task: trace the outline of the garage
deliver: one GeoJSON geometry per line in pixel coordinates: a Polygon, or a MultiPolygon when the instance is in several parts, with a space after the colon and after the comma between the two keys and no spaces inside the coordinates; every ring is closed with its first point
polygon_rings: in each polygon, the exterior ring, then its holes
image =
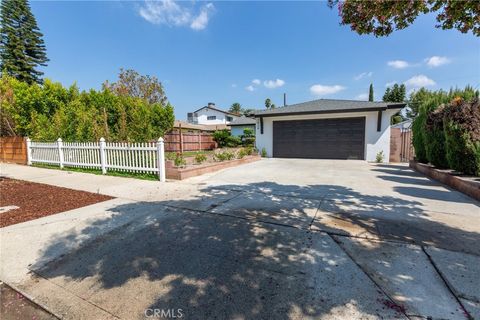
{"type": "Polygon", "coordinates": [[[286,158],[303,158],[326,159],[364,159],[365,123],[365,117],[357,117],[353,118],[321,119],[283,121],[273,121],[273,157],[286,158]]]}
{"type": "Polygon", "coordinates": [[[392,116],[405,107],[405,103],[376,102],[351,100],[319,99],[280,107],[258,110],[253,113],[255,119],[256,147],[264,157],[323,159],[351,159],[360,160],[389,162],[390,152],[390,120],[392,116]]]}

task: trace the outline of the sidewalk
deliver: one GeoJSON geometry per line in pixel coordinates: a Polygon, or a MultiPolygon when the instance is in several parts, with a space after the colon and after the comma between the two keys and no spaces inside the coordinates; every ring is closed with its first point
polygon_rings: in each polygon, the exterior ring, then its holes
{"type": "Polygon", "coordinates": [[[192,183],[176,181],[161,182],[131,178],[100,175],[85,173],[73,172],[66,170],[60,170],[40,168],[14,164],[0,163],[0,171],[1,175],[9,178],[23,180],[79,190],[107,195],[118,198],[141,201],[158,201],[183,198],[192,193],[198,192],[198,186],[192,183]]]}

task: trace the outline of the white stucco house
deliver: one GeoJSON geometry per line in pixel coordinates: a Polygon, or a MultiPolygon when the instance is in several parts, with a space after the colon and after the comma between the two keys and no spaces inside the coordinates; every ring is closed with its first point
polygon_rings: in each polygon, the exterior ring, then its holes
{"type": "Polygon", "coordinates": [[[244,129],[248,128],[253,130],[254,134],[255,134],[255,130],[256,120],[252,118],[243,116],[244,117],[239,117],[229,124],[229,125],[231,129],[231,135],[241,137],[244,133],[244,129]]]}
{"type": "Polygon", "coordinates": [[[209,125],[225,124],[229,124],[236,119],[240,117],[239,115],[216,108],[215,103],[210,102],[208,105],[201,108],[193,112],[187,114],[187,122],[194,124],[209,125]]]}
{"type": "Polygon", "coordinates": [[[335,159],[358,159],[370,161],[375,161],[377,153],[383,151],[384,161],[389,162],[390,146],[390,117],[406,106],[404,103],[394,103],[323,99],[322,99],[266,110],[255,111],[256,127],[256,147],[260,150],[265,149],[268,157],[335,159]]]}

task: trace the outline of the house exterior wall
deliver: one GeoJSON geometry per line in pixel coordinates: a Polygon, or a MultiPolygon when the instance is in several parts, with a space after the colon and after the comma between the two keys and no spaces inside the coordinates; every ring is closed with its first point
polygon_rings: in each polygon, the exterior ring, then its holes
{"type": "Polygon", "coordinates": [[[381,131],[377,133],[377,121],[378,113],[377,111],[367,112],[355,112],[349,113],[327,114],[297,115],[288,116],[266,117],[263,118],[264,130],[263,134],[260,133],[260,119],[257,118],[256,129],[256,147],[261,151],[264,147],[268,157],[272,157],[273,151],[273,121],[301,120],[312,119],[342,118],[355,117],[366,117],[365,126],[365,160],[370,161],[374,161],[378,152],[383,151],[384,155],[384,162],[389,162],[390,150],[390,117],[399,110],[385,110],[382,115],[382,120],[381,131]]]}
{"type": "Polygon", "coordinates": [[[196,111],[197,117],[196,117],[198,125],[199,124],[205,125],[218,124],[227,124],[231,121],[227,121],[226,117],[229,116],[233,118],[233,120],[234,120],[239,117],[236,117],[232,115],[226,115],[225,113],[215,110],[208,108],[204,108],[197,112],[196,111]],[[216,116],[216,120],[208,120],[208,116],[216,116]]]}
{"type": "Polygon", "coordinates": [[[255,125],[241,125],[236,126],[231,126],[231,135],[234,136],[242,136],[245,128],[251,128],[254,132],[255,134],[255,125]]]}

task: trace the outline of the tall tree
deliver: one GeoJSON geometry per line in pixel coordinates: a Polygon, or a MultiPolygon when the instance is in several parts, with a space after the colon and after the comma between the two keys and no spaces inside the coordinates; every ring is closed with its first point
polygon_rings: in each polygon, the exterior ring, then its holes
{"type": "Polygon", "coordinates": [[[374,96],[373,85],[371,82],[369,89],[369,101],[373,102],[374,100],[374,96]]]}
{"type": "Polygon", "coordinates": [[[399,84],[394,84],[392,88],[388,87],[387,88],[383,96],[383,101],[386,102],[404,102],[406,99],[406,88],[404,84],[398,85],[399,84]]]}
{"type": "Polygon", "coordinates": [[[27,0],[2,0],[0,8],[1,9],[0,18],[0,56],[1,60],[0,65],[0,71],[27,83],[42,83],[41,77],[44,73],[36,69],[40,66],[45,66],[48,61],[46,54],[46,48],[42,38],[43,36],[39,29],[35,18],[32,13],[27,0]]]}
{"type": "MultiPolygon", "coordinates": [[[[392,88],[388,87],[387,88],[384,94],[383,99],[384,102],[404,102],[406,99],[406,89],[404,84],[398,85],[399,84],[394,84],[392,88]]],[[[391,120],[391,124],[395,124],[401,122],[405,119],[401,112],[399,112],[392,116],[391,120]]]]}
{"type": "Polygon", "coordinates": [[[270,98],[267,98],[265,101],[265,105],[266,109],[274,109],[276,107],[275,104],[272,103],[270,98]]]}
{"type": "Polygon", "coordinates": [[[351,29],[360,34],[372,34],[378,37],[390,35],[393,31],[403,29],[412,24],[419,15],[434,12],[438,12],[436,19],[438,23],[435,27],[445,29],[456,29],[463,33],[472,31],[474,35],[480,36],[480,6],[478,0],[465,0],[461,1],[443,0],[424,0],[420,1],[406,0],[378,0],[374,1],[352,0],[328,0],[328,5],[332,8],[338,5],[338,10],[342,20],[341,25],[350,25],[351,29]]]}
{"type": "Polygon", "coordinates": [[[107,81],[104,82],[103,87],[111,91],[120,96],[126,96],[144,99],[149,104],[153,104],[158,103],[164,106],[167,104],[167,98],[162,84],[156,77],[147,75],[140,75],[137,71],[130,69],[120,69],[119,78],[117,82],[111,83],[107,81]]]}
{"type": "Polygon", "coordinates": [[[243,110],[241,106],[240,103],[236,102],[232,104],[229,110],[229,112],[236,113],[236,114],[240,114],[244,111],[243,110]]]}
{"type": "Polygon", "coordinates": [[[268,97],[265,101],[265,105],[266,109],[270,109],[271,107],[271,99],[269,98],[268,97]]]}

